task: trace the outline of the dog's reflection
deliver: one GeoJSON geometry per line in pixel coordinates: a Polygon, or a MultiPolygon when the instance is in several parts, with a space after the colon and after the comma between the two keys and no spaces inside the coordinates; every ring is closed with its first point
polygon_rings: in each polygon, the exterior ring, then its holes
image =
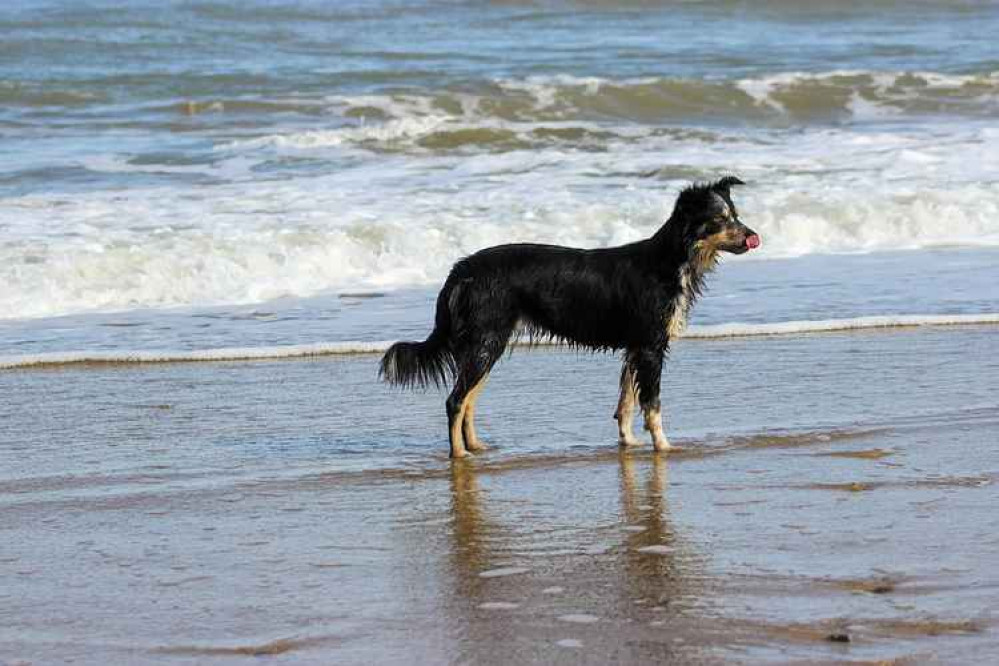
{"type": "Polygon", "coordinates": [[[634,601],[646,602],[651,605],[667,605],[684,592],[681,562],[689,555],[670,520],[667,496],[668,486],[668,463],[664,456],[654,455],[647,459],[649,468],[643,484],[637,469],[639,465],[634,456],[622,451],[620,457],[621,510],[626,534],[625,543],[620,550],[628,596],[634,601]]]}
{"type": "Polygon", "coordinates": [[[513,655],[510,642],[516,636],[531,636],[538,641],[523,645],[550,644],[573,626],[560,617],[595,618],[591,631],[603,632],[615,626],[614,633],[605,637],[612,656],[630,661],[674,661],[675,652],[668,635],[654,629],[679,616],[697,590],[699,563],[671,522],[668,501],[668,462],[664,456],[620,452],[615,469],[606,456],[585,466],[556,464],[546,470],[523,469],[528,478],[566,475],[550,488],[504,481],[521,472],[501,465],[485,467],[464,460],[450,469],[450,527],[447,538],[448,559],[442,573],[450,633],[455,642],[454,662],[494,664],[533,659],[531,654],[513,655]],[[594,502],[594,498],[618,496],[619,501],[610,507],[594,502]]]}
{"type": "Polygon", "coordinates": [[[472,462],[463,462],[450,466],[450,500],[453,523],[451,546],[452,559],[455,570],[462,573],[464,578],[475,579],[477,573],[490,568],[493,558],[490,553],[489,542],[490,535],[495,531],[495,526],[483,510],[483,506],[487,504],[483,499],[477,471],[472,462]]]}
{"type": "MultiPolygon", "coordinates": [[[[450,507],[453,527],[450,532],[451,563],[465,584],[477,588],[474,582],[482,572],[518,564],[510,555],[538,550],[542,533],[551,547],[559,552],[556,569],[568,576],[589,575],[586,569],[595,565],[606,571],[608,557],[616,557],[624,577],[640,579],[634,584],[649,587],[647,591],[629,590],[629,594],[658,597],[665,592],[663,586],[678,576],[677,559],[685,554],[670,520],[667,500],[669,463],[663,455],[637,456],[623,450],[618,456],[618,480],[620,504],[608,527],[606,513],[597,509],[603,515],[593,515],[592,510],[580,511],[577,507],[541,502],[536,504],[520,498],[503,502],[504,514],[496,513],[496,498],[481,487],[480,480],[498,472],[467,461],[450,466],[450,507]],[[600,541],[608,546],[597,556],[601,544],[581,546],[574,553],[572,545],[580,545],[573,535],[611,535],[600,541]],[[591,526],[583,523],[588,520],[595,521],[591,526]]],[[[594,483],[607,483],[606,466],[593,467],[594,483]]],[[[559,474],[565,470],[555,468],[548,473],[559,474]]]]}

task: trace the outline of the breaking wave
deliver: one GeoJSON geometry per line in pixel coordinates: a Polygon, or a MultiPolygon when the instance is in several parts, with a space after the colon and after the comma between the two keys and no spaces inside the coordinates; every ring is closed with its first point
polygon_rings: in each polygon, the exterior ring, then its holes
{"type": "MultiPolygon", "coordinates": [[[[554,75],[472,82],[439,90],[419,90],[402,87],[396,92],[350,96],[337,94],[307,98],[297,94],[269,99],[249,96],[211,96],[212,85],[205,84],[204,94],[188,101],[143,102],[142,110],[187,115],[202,113],[317,116],[324,109],[336,111],[344,118],[373,122],[408,117],[430,117],[520,122],[625,120],[645,123],[669,120],[720,118],[753,121],[784,118],[799,121],[816,121],[869,114],[951,114],[981,116],[994,113],[999,105],[999,71],[960,74],[920,71],[879,71],[845,70],[825,72],[792,72],[744,78],[682,78],[672,77],[612,78],[554,75]]],[[[27,84],[0,80],[0,104],[15,107],[69,108],[107,105],[112,99],[98,88],[27,84]]],[[[122,82],[110,78],[108,88],[122,82]]],[[[245,84],[260,83],[251,76],[245,84]]]]}
{"type": "MultiPolygon", "coordinates": [[[[23,199],[0,214],[0,224],[47,226],[48,235],[18,234],[0,244],[0,319],[30,319],[76,313],[184,306],[257,303],[284,297],[306,297],[342,290],[399,288],[440,283],[455,260],[485,247],[510,242],[540,242],[582,247],[607,247],[646,238],[661,224],[674,182],[611,192],[598,188],[569,191],[579,177],[567,161],[556,175],[506,177],[506,184],[485,190],[472,186],[466,191],[381,195],[375,200],[334,189],[319,192],[296,187],[259,185],[241,201],[238,190],[216,202],[154,194],[122,201],[77,197],[56,207],[44,201],[23,199]],[[232,210],[243,216],[237,225],[232,210]]],[[[856,253],[955,246],[999,247],[999,201],[988,182],[946,188],[902,180],[889,192],[883,182],[857,184],[830,176],[788,173],[739,194],[744,217],[765,239],[759,254],[739,261],[830,253],[856,253]]],[[[878,158],[895,162],[888,168],[872,162],[870,169],[929,168],[919,159],[938,160],[930,150],[911,151],[911,161],[902,152],[878,158]]],[[[389,192],[390,184],[372,185],[374,192],[389,192]]],[[[747,153],[743,163],[751,164],[756,157],[747,153]]],[[[946,158],[960,160],[967,151],[946,158]]]]}
{"type": "Polygon", "coordinates": [[[865,120],[897,116],[941,115],[986,118],[999,112],[999,72],[959,75],[925,72],[884,72],[840,71],[824,73],[794,73],[730,80],[655,78],[617,80],[568,76],[531,77],[523,80],[501,80],[457,90],[409,92],[329,98],[328,105],[345,123],[339,127],[278,134],[232,142],[228,147],[266,147],[309,149],[337,146],[352,146],[378,151],[518,150],[557,144],[597,147],[616,141],[636,141],[658,132],[663,124],[720,120],[782,126],[791,123],[818,123],[848,119],[865,120]]]}
{"type": "MultiPolygon", "coordinates": [[[[551,76],[466,83],[464,87],[259,101],[229,97],[151,106],[160,114],[308,116],[308,121],[288,124],[248,123],[255,128],[188,151],[128,144],[53,166],[43,152],[26,151],[23,166],[0,177],[0,186],[13,191],[0,209],[0,319],[30,319],[97,311],[255,303],[285,297],[306,297],[346,289],[388,289],[439,283],[455,260],[487,246],[510,242],[554,243],[578,247],[604,247],[646,238],[661,224],[680,186],[733,171],[752,184],[738,195],[745,219],[764,237],[764,248],[749,259],[955,246],[999,247],[999,207],[995,183],[998,131],[984,119],[999,113],[999,74],[840,72],[783,74],[731,80],[551,76]],[[917,114],[943,114],[945,127],[927,123],[886,127],[798,122],[803,119],[868,118],[897,112],[911,121],[917,114]],[[776,127],[744,131],[743,119],[772,120],[776,127]],[[713,114],[727,115],[738,122],[710,123],[713,114]]],[[[0,103],[45,105],[60,102],[18,85],[0,84],[0,103]]]]}

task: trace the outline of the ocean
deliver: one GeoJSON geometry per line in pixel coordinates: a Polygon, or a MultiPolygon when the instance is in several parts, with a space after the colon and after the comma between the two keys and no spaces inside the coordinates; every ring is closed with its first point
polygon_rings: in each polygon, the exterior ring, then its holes
{"type": "Polygon", "coordinates": [[[421,338],[429,331],[435,292],[454,260],[490,245],[521,240],[597,248],[647,237],[666,219],[676,193],[688,183],[734,173],[749,183],[734,195],[745,220],[764,237],[761,252],[727,261],[692,318],[693,325],[749,332],[808,330],[844,326],[992,322],[999,311],[999,196],[999,127],[999,66],[994,45],[999,13],[989,2],[840,3],[704,1],[667,4],[636,2],[84,2],[21,0],[0,7],[0,366],[13,367],[49,360],[238,357],[363,350],[400,337],[421,338]]]}

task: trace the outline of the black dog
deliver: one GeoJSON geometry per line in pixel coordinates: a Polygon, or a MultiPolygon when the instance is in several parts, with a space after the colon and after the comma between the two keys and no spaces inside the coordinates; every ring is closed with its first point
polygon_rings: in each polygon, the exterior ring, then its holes
{"type": "Polygon", "coordinates": [[[456,263],[437,298],[435,328],[425,342],[396,342],[381,360],[381,375],[390,383],[407,386],[441,384],[454,377],[455,385],[446,402],[451,457],[457,458],[485,448],[474,432],[475,402],[487,376],[517,329],[575,346],[599,350],[624,350],[620,400],[616,413],[621,446],[636,444],[631,425],[636,400],[640,400],[645,422],[658,452],[670,448],[662,429],[659,397],[662,366],[671,339],[682,331],[690,307],[701,291],[705,274],[715,266],[719,251],[741,254],[760,245],[760,237],[741,222],[730,196],[730,186],[745,184],[736,177],[725,177],[715,183],[691,186],[681,192],[669,219],[651,238],[619,247],[589,250],[537,244],[512,244],[485,249],[456,263]]]}

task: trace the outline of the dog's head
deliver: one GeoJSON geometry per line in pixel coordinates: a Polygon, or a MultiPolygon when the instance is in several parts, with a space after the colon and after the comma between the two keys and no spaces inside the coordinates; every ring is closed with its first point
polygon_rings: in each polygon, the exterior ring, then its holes
{"type": "Polygon", "coordinates": [[[673,217],[682,228],[686,243],[697,248],[700,252],[712,255],[720,251],[741,254],[761,246],[760,236],[742,222],[730,194],[731,186],[746,184],[736,177],[727,176],[713,183],[693,186],[683,191],[677,201],[673,217]]]}

